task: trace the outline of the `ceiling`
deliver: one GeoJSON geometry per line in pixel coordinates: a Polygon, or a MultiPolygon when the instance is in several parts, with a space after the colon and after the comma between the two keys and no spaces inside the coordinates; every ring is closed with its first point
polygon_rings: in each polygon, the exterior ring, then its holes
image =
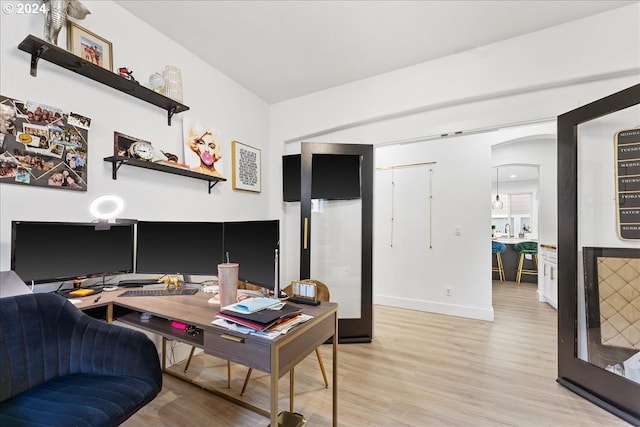
{"type": "Polygon", "coordinates": [[[117,1],[124,8],[181,45],[270,104],[301,96],[318,91],[561,24],[639,1],[554,0],[550,1],[311,1],[117,1]]]}
{"type": "Polygon", "coordinates": [[[537,181],[539,170],[538,166],[515,164],[509,164],[492,168],[491,183],[496,184],[496,178],[498,178],[498,183],[512,182],[517,181],[537,181]]]}

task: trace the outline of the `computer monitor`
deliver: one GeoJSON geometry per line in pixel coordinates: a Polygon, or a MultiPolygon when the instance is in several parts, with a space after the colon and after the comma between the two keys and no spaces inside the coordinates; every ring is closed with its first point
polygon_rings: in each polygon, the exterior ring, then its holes
{"type": "Polygon", "coordinates": [[[279,248],[279,220],[259,221],[224,222],[224,252],[230,262],[239,264],[239,280],[251,284],[268,289],[275,290],[278,272],[278,264],[276,260],[276,252],[279,248]]]}
{"type": "Polygon", "coordinates": [[[12,221],[11,256],[11,269],[26,283],[43,283],[109,275],[133,273],[134,226],[130,224],[112,224],[26,221],[12,221]]]}
{"type": "Polygon", "coordinates": [[[136,273],[155,274],[204,275],[217,275],[217,265],[223,261],[223,224],[214,222],[163,222],[139,221],[137,224],[136,273]]]}

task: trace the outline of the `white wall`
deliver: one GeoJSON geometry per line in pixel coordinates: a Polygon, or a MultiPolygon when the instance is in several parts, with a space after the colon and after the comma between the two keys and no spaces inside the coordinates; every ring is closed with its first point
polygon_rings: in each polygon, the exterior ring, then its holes
{"type": "MultiPolygon", "coordinates": [[[[271,187],[264,185],[260,194],[231,190],[230,140],[237,140],[262,150],[262,182],[271,182],[272,166],[269,161],[269,107],[262,100],[141,21],[112,1],[86,2],[92,13],[78,24],[113,42],[114,69],[126,65],[140,82],[145,83],[151,73],[162,70],[165,65],[175,65],[182,70],[184,102],[191,110],[174,116],[172,126],[167,126],[166,111],[42,60],[39,62],[37,79],[29,75],[30,56],[16,47],[29,33],[43,39],[44,16],[0,13],[0,91],[2,95],[23,100],[30,100],[80,113],[93,119],[89,139],[88,164],[88,192],[77,192],[0,183],[0,270],[9,270],[11,220],[82,221],[92,220],[87,208],[91,200],[100,194],[116,194],[125,200],[125,208],[120,217],[147,220],[164,220],[217,221],[276,218],[268,212],[271,187]],[[111,165],[102,159],[113,154],[113,132],[117,131],[152,142],[156,147],[182,156],[182,117],[191,117],[221,131],[223,145],[223,171],[229,181],[217,184],[209,195],[205,181],[125,166],[120,169],[117,180],[111,179],[111,165]]],[[[57,44],[66,48],[66,35],[63,30],[57,44]]]]}
{"type": "Polygon", "coordinates": [[[434,161],[430,184],[427,167],[394,169],[393,187],[391,191],[391,171],[382,169],[376,171],[374,223],[374,278],[376,303],[434,312],[466,316],[493,321],[493,311],[491,305],[491,271],[486,267],[491,261],[488,247],[490,203],[482,197],[490,188],[490,170],[485,167],[491,156],[490,146],[492,134],[451,139],[446,145],[435,142],[376,148],[376,168],[434,161]],[[390,208],[393,203],[393,246],[391,246],[391,219],[390,208]]]}
{"type": "MultiPolygon", "coordinates": [[[[433,268],[423,270],[420,256],[410,256],[404,263],[417,270],[403,273],[423,280],[407,281],[394,277],[394,266],[376,266],[374,273],[374,301],[389,304],[484,319],[491,318],[490,287],[490,253],[485,250],[490,222],[490,143],[484,139],[486,132],[468,136],[464,135],[523,123],[553,121],[556,116],[584,104],[640,82],[640,3],[571,23],[323,91],[271,106],[271,143],[282,150],[273,149],[273,164],[279,163],[281,154],[295,152],[298,141],[311,141],[388,144],[391,148],[376,148],[376,166],[381,164],[380,156],[405,161],[413,156],[430,160],[439,158],[437,179],[457,175],[462,178],[440,183],[448,194],[455,195],[455,199],[434,207],[433,218],[442,239],[437,248],[447,253],[433,254],[433,268]],[[463,137],[436,139],[439,134],[464,131],[463,137]],[[450,283],[456,283],[452,297],[443,297],[443,289],[450,283]],[[411,149],[393,143],[415,139],[417,145],[411,149]],[[458,199],[477,201],[464,206],[465,212],[459,212],[458,199]],[[457,224],[463,227],[463,237],[455,237],[452,232],[457,224]],[[472,249],[464,251],[458,250],[463,246],[472,249]]],[[[280,191],[281,177],[275,177],[271,182],[274,194],[280,191]]],[[[548,227],[541,239],[554,240],[554,234],[548,227]]],[[[273,198],[273,209],[282,209],[281,199],[273,198]]],[[[494,136],[501,139],[509,129],[503,129],[494,136]]],[[[374,235],[374,246],[380,241],[380,236],[374,235]]],[[[547,223],[553,223],[553,218],[540,218],[547,223]]]]}

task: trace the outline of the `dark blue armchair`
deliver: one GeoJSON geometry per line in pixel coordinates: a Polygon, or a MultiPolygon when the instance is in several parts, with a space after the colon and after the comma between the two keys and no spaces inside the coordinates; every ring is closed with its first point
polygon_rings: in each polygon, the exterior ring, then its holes
{"type": "Polygon", "coordinates": [[[157,350],[152,341],[141,332],[96,320],[82,312],[63,297],[53,294],[36,293],[0,299],[0,426],[84,426],[91,427],[119,425],[154,398],[161,391],[162,375],[157,350]]]}

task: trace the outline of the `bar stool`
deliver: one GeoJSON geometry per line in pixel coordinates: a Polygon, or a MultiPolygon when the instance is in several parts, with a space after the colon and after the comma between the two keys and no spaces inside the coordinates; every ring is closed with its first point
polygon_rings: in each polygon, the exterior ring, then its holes
{"type": "Polygon", "coordinates": [[[499,274],[500,281],[504,283],[505,277],[504,268],[501,255],[506,249],[506,245],[500,242],[492,241],[492,254],[496,254],[497,263],[497,267],[492,267],[492,272],[498,272],[499,274]]]}
{"type": "Polygon", "coordinates": [[[517,284],[519,285],[523,274],[532,275],[538,275],[538,246],[537,242],[526,241],[528,242],[524,242],[518,243],[514,245],[514,250],[520,254],[517,272],[516,279],[517,284]],[[526,254],[531,254],[535,261],[536,270],[526,269],[523,268],[524,259],[526,254]]]}

